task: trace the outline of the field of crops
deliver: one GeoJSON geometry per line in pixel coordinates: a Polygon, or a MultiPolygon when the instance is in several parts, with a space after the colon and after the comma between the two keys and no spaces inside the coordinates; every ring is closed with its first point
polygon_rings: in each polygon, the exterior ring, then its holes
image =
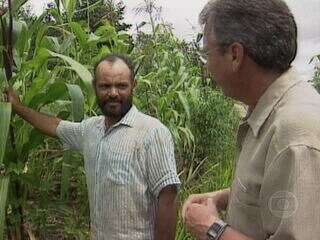
{"type": "MultiPolygon", "coordinates": [[[[100,1],[55,0],[41,16],[35,16],[21,7],[28,1],[22,0],[10,1],[0,1],[1,32],[0,41],[0,92],[8,85],[12,86],[19,92],[22,102],[33,109],[73,121],[80,121],[85,118],[100,114],[91,84],[93,66],[104,55],[111,52],[129,54],[134,60],[136,65],[138,86],[135,92],[134,103],[140,110],[161,120],[170,130],[174,137],[177,164],[182,184],[179,197],[181,203],[190,193],[210,191],[228,186],[232,175],[235,149],[235,135],[241,113],[232,100],[226,98],[209,78],[204,65],[198,57],[201,35],[193,41],[188,43],[176,38],[169,26],[157,23],[151,11],[146,10],[152,25],[152,32],[148,34],[141,32],[138,25],[133,36],[124,31],[129,25],[122,23],[124,6],[108,1],[102,6],[100,1]]],[[[75,152],[63,150],[60,141],[42,135],[13,113],[10,104],[5,102],[4,96],[0,96],[0,239],[89,239],[89,209],[82,156],[75,152]]],[[[186,232],[179,219],[176,239],[192,239],[186,232]]],[[[315,83],[319,85],[319,70],[315,76],[315,83]]]]}

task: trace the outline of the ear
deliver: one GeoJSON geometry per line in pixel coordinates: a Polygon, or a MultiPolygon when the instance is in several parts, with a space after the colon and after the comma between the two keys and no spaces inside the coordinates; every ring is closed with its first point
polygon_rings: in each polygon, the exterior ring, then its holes
{"type": "Polygon", "coordinates": [[[239,71],[243,63],[244,59],[244,54],[245,56],[244,50],[244,46],[241,44],[237,42],[230,44],[229,49],[230,56],[232,61],[232,70],[235,72],[239,71]]]}

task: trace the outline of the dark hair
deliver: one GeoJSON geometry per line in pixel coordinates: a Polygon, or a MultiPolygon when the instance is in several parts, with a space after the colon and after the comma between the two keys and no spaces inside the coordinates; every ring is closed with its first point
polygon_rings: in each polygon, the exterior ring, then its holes
{"type": "Polygon", "coordinates": [[[130,75],[131,81],[134,81],[135,76],[134,69],[134,65],[132,61],[127,55],[114,53],[109,53],[111,54],[108,54],[102,58],[95,64],[94,69],[93,85],[95,86],[96,82],[96,72],[99,65],[103,62],[108,62],[112,64],[119,60],[123,61],[128,67],[130,71],[130,75]]]}
{"type": "Polygon", "coordinates": [[[238,42],[243,45],[248,56],[252,58],[257,64],[265,69],[282,73],[289,69],[293,60],[295,59],[297,52],[297,27],[293,15],[285,2],[281,0],[211,0],[205,6],[200,15],[200,23],[206,26],[207,31],[211,34],[213,33],[222,53],[224,53],[227,47],[234,42],[238,42]]]}

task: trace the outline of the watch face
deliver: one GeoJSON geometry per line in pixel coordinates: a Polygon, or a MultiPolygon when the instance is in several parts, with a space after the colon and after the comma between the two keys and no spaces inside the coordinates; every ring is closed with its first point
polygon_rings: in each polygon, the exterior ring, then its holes
{"type": "Polygon", "coordinates": [[[217,232],[215,232],[215,230],[210,227],[207,233],[207,235],[209,239],[210,240],[215,240],[217,236],[217,232]]]}
{"type": "Polygon", "coordinates": [[[208,230],[207,235],[209,240],[217,240],[220,236],[224,230],[227,225],[227,224],[222,221],[217,221],[211,225],[208,230]]]}

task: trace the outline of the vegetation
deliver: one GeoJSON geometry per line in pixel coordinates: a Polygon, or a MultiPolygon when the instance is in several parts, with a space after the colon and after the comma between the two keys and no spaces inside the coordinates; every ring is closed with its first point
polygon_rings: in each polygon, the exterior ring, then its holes
{"type": "Polygon", "coordinates": [[[313,62],[314,62],[318,65],[315,66],[315,72],[313,77],[312,82],[314,86],[320,94],[320,64],[319,66],[320,60],[320,54],[316,56],[311,59],[310,63],[313,62]]]}
{"type": "MultiPolygon", "coordinates": [[[[55,0],[41,16],[36,17],[21,8],[26,0],[0,1],[1,30],[0,43],[0,92],[7,84],[19,91],[22,102],[34,109],[74,121],[80,121],[84,118],[100,114],[95,102],[95,97],[91,85],[93,65],[103,56],[110,52],[118,52],[128,54],[135,60],[138,84],[135,94],[134,102],[140,110],[159,119],[169,127],[174,137],[178,169],[183,183],[180,194],[181,203],[190,193],[210,191],[228,186],[232,175],[235,146],[235,134],[240,115],[234,106],[234,102],[223,95],[208,78],[204,67],[198,56],[200,38],[189,43],[175,37],[170,27],[157,22],[155,17],[159,10],[152,1],[148,1],[136,11],[147,13],[152,27],[151,34],[141,32],[139,26],[134,37],[121,30],[127,29],[128,24],[122,22],[124,6],[115,4],[111,1],[96,1],[55,0]]],[[[58,140],[45,137],[20,118],[11,114],[11,107],[2,96],[0,107],[1,118],[0,125],[0,239],[89,239],[89,212],[84,170],[82,157],[78,153],[64,150],[58,140]]],[[[193,239],[187,234],[179,219],[177,239],[193,239]]],[[[319,68],[314,78],[315,85],[320,89],[319,68]]]]}

